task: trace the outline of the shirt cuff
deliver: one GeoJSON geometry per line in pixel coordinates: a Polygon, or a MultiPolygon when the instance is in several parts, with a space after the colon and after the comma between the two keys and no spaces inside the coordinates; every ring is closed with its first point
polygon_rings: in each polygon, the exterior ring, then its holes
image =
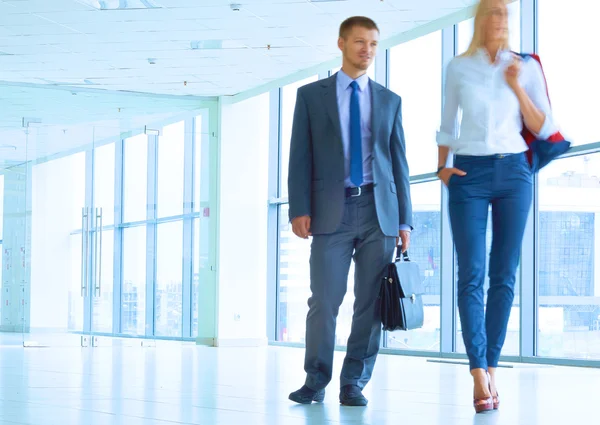
{"type": "Polygon", "coordinates": [[[399,226],[399,230],[402,231],[410,231],[408,232],[412,231],[412,228],[409,226],[405,224],[403,224],[399,226]]]}
{"type": "Polygon", "coordinates": [[[439,146],[450,146],[455,140],[455,138],[449,134],[444,132],[438,131],[436,134],[436,141],[439,146]]]}
{"type": "Polygon", "coordinates": [[[551,116],[547,114],[545,118],[544,122],[537,136],[539,140],[545,140],[549,139],[552,135],[556,133],[558,130],[551,116]]]}

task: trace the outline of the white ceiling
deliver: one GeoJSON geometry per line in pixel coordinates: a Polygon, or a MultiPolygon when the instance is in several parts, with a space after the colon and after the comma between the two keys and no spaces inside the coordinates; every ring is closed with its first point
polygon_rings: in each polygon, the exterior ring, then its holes
{"type": "Polygon", "coordinates": [[[374,19],[380,27],[383,39],[393,37],[427,23],[441,19],[472,4],[474,0],[350,0],[323,2],[312,0],[232,0],[241,4],[240,12],[231,11],[230,0],[155,0],[162,8],[141,10],[97,10],[77,0],[0,0],[0,81],[4,81],[165,94],[207,96],[236,94],[336,58],[340,54],[335,44],[340,21],[352,15],[366,15],[374,19]],[[214,41],[222,47],[191,50],[191,41],[214,41]],[[151,57],[156,64],[148,63],[151,57]]]}
{"type": "Polygon", "coordinates": [[[101,11],[84,4],[87,0],[0,0],[0,170],[13,164],[47,157],[114,137],[129,130],[139,131],[145,125],[167,121],[200,108],[207,96],[236,95],[284,79],[300,71],[332,65],[340,55],[336,43],[339,24],[348,16],[365,15],[374,19],[380,27],[383,40],[407,36],[423,25],[442,20],[472,5],[473,0],[346,0],[325,2],[313,0],[231,0],[241,4],[239,12],[231,11],[230,0],[151,0],[160,5],[159,9],[101,11]],[[27,129],[22,126],[24,117],[42,122],[27,129]],[[191,49],[192,41],[200,41],[214,48],[191,49]]]}

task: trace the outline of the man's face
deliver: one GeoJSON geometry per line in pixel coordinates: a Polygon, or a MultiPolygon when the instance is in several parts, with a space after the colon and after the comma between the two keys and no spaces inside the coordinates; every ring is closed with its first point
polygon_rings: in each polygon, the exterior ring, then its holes
{"type": "Polygon", "coordinates": [[[375,29],[369,29],[359,26],[355,26],[348,33],[345,38],[339,38],[338,42],[338,46],[343,53],[344,59],[356,68],[365,71],[369,68],[375,58],[379,39],[379,32],[375,29]]]}

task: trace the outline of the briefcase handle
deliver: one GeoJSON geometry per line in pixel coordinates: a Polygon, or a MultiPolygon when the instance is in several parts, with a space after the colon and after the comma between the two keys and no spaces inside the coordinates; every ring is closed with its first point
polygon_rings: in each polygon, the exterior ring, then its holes
{"type": "Polygon", "coordinates": [[[400,260],[406,261],[410,261],[409,254],[408,256],[408,251],[406,251],[402,253],[402,247],[403,246],[399,245],[396,247],[396,251],[395,262],[402,261],[400,260]]]}

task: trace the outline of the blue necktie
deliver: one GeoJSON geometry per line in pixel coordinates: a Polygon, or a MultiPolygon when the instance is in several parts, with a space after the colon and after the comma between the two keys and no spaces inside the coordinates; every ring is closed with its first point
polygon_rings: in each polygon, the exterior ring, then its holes
{"type": "Polygon", "coordinates": [[[350,180],[356,187],[360,187],[363,181],[362,141],[361,130],[361,123],[359,99],[358,88],[358,83],[354,81],[349,85],[352,87],[352,91],[350,105],[350,180]]]}

